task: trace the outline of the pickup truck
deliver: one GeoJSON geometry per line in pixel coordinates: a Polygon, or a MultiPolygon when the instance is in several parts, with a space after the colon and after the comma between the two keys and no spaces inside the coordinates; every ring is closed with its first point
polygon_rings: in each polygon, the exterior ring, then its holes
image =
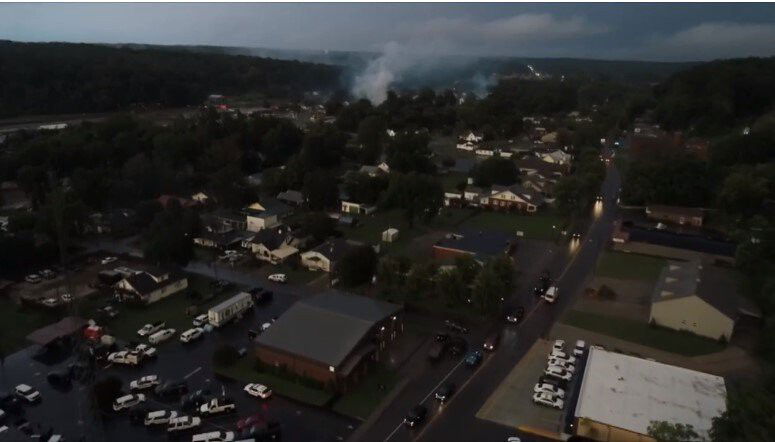
{"type": "Polygon", "coordinates": [[[142,337],[145,337],[165,328],[167,324],[163,321],[158,321],[151,324],[145,324],[142,328],[137,331],[137,334],[142,337]]]}
{"type": "Polygon", "coordinates": [[[199,414],[205,416],[209,416],[231,412],[235,411],[236,409],[235,403],[229,398],[213,398],[208,402],[200,406],[199,410],[199,414]]]}
{"type": "Polygon", "coordinates": [[[139,353],[132,351],[120,351],[109,354],[107,360],[112,363],[130,365],[138,365],[141,361],[141,356],[139,353]]]}

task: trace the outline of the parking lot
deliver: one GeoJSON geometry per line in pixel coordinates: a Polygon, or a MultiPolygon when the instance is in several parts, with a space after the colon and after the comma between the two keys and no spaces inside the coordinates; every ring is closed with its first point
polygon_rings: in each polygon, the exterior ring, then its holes
{"type": "MultiPolygon", "coordinates": [[[[141,425],[131,425],[125,412],[98,419],[90,398],[90,386],[93,382],[114,375],[121,380],[126,391],[131,380],[150,374],[157,374],[163,380],[186,380],[190,391],[206,388],[214,395],[226,394],[235,400],[237,411],[231,415],[214,418],[204,418],[200,432],[220,430],[234,430],[237,419],[260,412],[268,420],[277,420],[281,423],[283,441],[324,441],[345,440],[357,422],[327,411],[294,403],[276,395],[265,401],[253,398],[242,391],[243,384],[215,376],[211,368],[212,351],[221,343],[228,343],[237,347],[248,346],[248,329],[259,329],[261,324],[282,313],[297,299],[295,295],[275,290],[274,301],[264,307],[259,307],[239,321],[213,331],[197,342],[182,345],[176,337],[158,346],[158,359],[151,360],[139,367],[119,366],[114,365],[99,369],[87,384],[75,383],[69,391],[54,389],[46,380],[47,373],[62,369],[74,360],[72,356],[53,364],[47,364],[33,358],[39,347],[29,347],[6,358],[0,376],[0,388],[7,392],[20,383],[26,383],[40,390],[43,399],[39,404],[25,407],[24,415],[35,431],[45,432],[50,428],[70,440],[105,441],[167,440],[164,430],[149,431],[141,425]]],[[[154,393],[148,393],[147,407],[151,409],[178,409],[177,402],[163,402],[156,399],[154,393]]],[[[13,437],[15,416],[9,419],[11,429],[5,435],[13,437]]]]}
{"type": "MultiPolygon", "coordinates": [[[[565,415],[572,415],[575,404],[574,396],[580,381],[583,370],[583,361],[577,361],[575,372],[565,391],[564,408],[560,410],[537,404],[533,402],[534,387],[547,365],[547,356],[552,350],[552,342],[540,338],[530,349],[523,359],[512,370],[476,414],[477,418],[488,420],[506,426],[516,428],[527,425],[551,431],[562,431],[566,422],[565,415]]],[[[572,351],[570,340],[566,345],[566,351],[572,351]]]]}

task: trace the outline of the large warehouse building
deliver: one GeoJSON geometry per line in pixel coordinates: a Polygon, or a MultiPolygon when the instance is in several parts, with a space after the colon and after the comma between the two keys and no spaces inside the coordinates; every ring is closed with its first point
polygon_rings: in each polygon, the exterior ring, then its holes
{"type": "Polygon", "coordinates": [[[283,367],[290,372],[314,379],[339,391],[343,391],[354,385],[373,363],[380,360],[390,344],[403,330],[403,325],[400,306],[362,296],[353,295],[333,290],[298,301],[290,308],[265,332],[256,338],[257,356],[262,363],[276,367],[283,367]]]}
{"type": "Polygon", "coordinates": [[[594,347],[590,349],[575,411],[575,434],[597,441],[643,442],[655,440],[648,436],[648,427],[653,422],[664,421],[691,425],[703,440],[707,439],[713,418],[722,414],[726,409],[726,386],[722,377],[613,352],[594,347]]]}

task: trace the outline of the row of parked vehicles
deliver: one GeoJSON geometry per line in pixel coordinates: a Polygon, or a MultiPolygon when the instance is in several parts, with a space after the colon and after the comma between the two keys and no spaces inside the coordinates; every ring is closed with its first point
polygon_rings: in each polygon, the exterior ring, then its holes
{"type": "Polygon", "coordinates": [[[559,339],[554,341],[551,351],[547,359],[547,366],[544,371],[544,375],[534,387],[533,396],[533,401],[538,404],[558,409],[563,409],[566,399],[566,391],[567,385],[574,375],[579,362],[584,356],[586,349],[586,343],[579,339],[572,350],[572,354],[566,352],[565,345],[565,341],[559,339]]]}

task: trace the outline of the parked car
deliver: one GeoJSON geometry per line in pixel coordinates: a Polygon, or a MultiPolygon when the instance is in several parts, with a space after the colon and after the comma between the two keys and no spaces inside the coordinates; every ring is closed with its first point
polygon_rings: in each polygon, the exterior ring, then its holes
{"type": "Polygon", "coordinates": [[[555,377],[559,379],[566,380],[570,380],[572,376],[572,373],[566,370],[562,367],[556,366],[548,366],[544,372],[546,375],[555,377]]]}
{"type": "Polygon", "coordinates": [[[260,422],[243,429],[240,434],[240,438],[248,440],[262,441],[279,440],[281,436],[281,430],[280,423],[274,419],[266,422],[260,422]]]}
{"type": "Polygon", "coordinates": [[[567,380],[559,379],[555,377],[546,375],[539,376],[538,383],[541,384],[549,384],[554,386],[560,389],[565,390],[567,389],[567,380]]]}
{"type": "Polygon", "coordinates": [[[258,413],[242,418],[237,421],[236,428],[240,432],[257,424],[260,424],[264,422],[264,418],[261,413],[258,413]]]}
{"type": "Polygon", "coordinates": [[[552,351],[557,351],[564,352],[565,348],[565,341],[560,339],[558,339],[553,342],[552,351]]]}
{"type": "Polygon", "coordinates": [[[56,272],[50,269],[45,269],[41,271],[40,270],[39,275],[42,277],[46,279],[53,279],[57,276],[56,272]]]}
{"type": "Polygon", "coordinates": [[[119,315],[119,311],[113,307],[109,305],[98,309],[97,312],[100,316],[107,319],[111,319],[116,317],[119,315]]]}
{"type": "Polygon", "coordinates": [[[25,281],[31,284],[37,284],[41,282],[42,280],[41,276],[37,274],[33,273],[26,276],[25,277],[25,281]]]}
{"type": "Polygon", "coordinates": [[[554,357],[550,357],[547,362],[547,366],[556,366],[561,367],[572,373],[576,372],[575,371],[575,365],[566,360],[554,357]]]}
{"type": "Polygon", "coordinates": [[[0,395],[0,408],[9,414],[19,414],[23,412],[23,403],[21,399],[14,393],[1,392],[0,395]]]}
{"type": "Polygon", "coordinates": [[[543,392],[547,392],[561,399],[564,399],[565,391],[553,384],[547,383],[540,383],[540,382],[534,385],[534,393],[543,392]]]}
{"type": "Polygon", "coordinates": [[[254,383],[250,383],[245,386],[243,390],[251,396],[256,397],[263,399],[268,399],[272,394],[272,390],[267,386],[262,384],[254,383]]]}
{"type": "Polygon", "coordinates": [[[277,274],[273,274],[269,275],[267,279],[270,281],[278,283],[283,283],[287,282],[287,278],[285,274],[281,274],[279,273],[277,274]]]}
{"type": "Polygon", "coordinates": [[[100,261],[103,265],[112,263],[116,261],[117,261],[118,258],[113,256],[108,256],[106,257],[105,257],[100,261]]]}
{"type": "Polygon", "coordinates": [[[181,409],[185,412],[198,412],[200,406],[204,404],[209,401],[212,392],[208,389],[200,389],[193,392],[187,394],[182,397],[180,401],[180,405],[181,409]]]}
{"type": "Polygon", "coordinates": [[[485,339],[483,343],[483,349],[490,351],[494,351],[497,347],[499,343],[501,335],[500,330],[495,330],[488,334],[485,339]]]}
{"type": "Polygon", "coordinates": [[[192,324],[195,327],[201,327],[207,324],[208,324],[208,315],[206,314],[202,314],[197,316],[193,319],[192,324]]]}
{"type": "Polygon", "coordinates": [[[236,405],[233,400],[227,397],[216,398],[211,399],[209,402],[201,405],[198,411],[200,415],[209,416],[217,415],[236,411],[236,405]]]}
{"type": "Polygon", "coordinates": [[[140,364],[142,358],[141,354],[135,351],[125,351],[114,352],[109,354],[107,358],[108,361],[115,364],[132,365],[136,365],[140,364]]]}
{"type": "Polygon", "coordinates": [[[156,386],[155,391],[156,395],[163,399],[168,399],[177,398],[184,394],[188,393],[188,387],[186,381],[168,381],[163,384],[156,386]]]}
{"type": "Polygon", "coordinates": [[[550,358],[552,357],[565,360],[575,365],[576,359],[574,356],[570,356],[563,351],[556,350],[552,350],[552,351],[549,356],[550,358]]]}
{"type": "Polygon", "coordinates": [[[177,411],[161,410],[148,412],[144,420],[144,425],[148,426],[159,425],[169,425],[170,420],[174,419],[178,417],[177,411]]]}
{"type": "Polygon", "coordinates": [[[573,352],[574,356],[578,358],[583,357],[586,351],[586,345],[585,341],[581,340],[577,340],[573,352]]]}
{"type": "Polygon", "coordinates": [[[128,395],[122,396],[116,399],[113,404],[113,410],[117,412],[122,410],[131,408],[147,400],[144,394],[130,394],[128,395]]]}
{"type": "Polygon", "coordinates": [[[551,304],[555,303],[558,297],[558,289],[556,286],[552,286],[543,294],[542,298],[548,303],[551,304]]]}
{"type": "Polygon", "coordinates": [[[68,303],[72,302],[73,298],[73,296],[69,293],[63,293],[60,297],[60,298],[63,303],[68,303]]]}
{"type": "Polygon", "coordinates": [[[442,332],[437,332],[434,337],[434,341],[439,342],[445,342],[449,339],[450,335],[446,333],[442,332]]]}
{"type": "Polygon", "coordinates": [[[468,345],[465,339],[461,337],[455,337],[450,339],[447,345],[449,349],[450,354],[454,359],[462,355],[466,352],[468,345]]]}
{"type": "Polygon", "coordinates": [[[142,337],[148,336],[161,330],[166,327],[166,323],[163,321],[159,321],[149,324],[145,324],[142,328],[137,331],[137,334],[142,337]]]}
{"type": "Polygon", "coordinates": [[[469,333],[469,329],[461,324],[451,320],[445,320],[445,325],[452,330],[465,334],[469,333]]]}
{"type": "Polygon", "coordinates": [[[30,386],[26,384],[20,384],[15,387],[14,392],[16,396],[28,402],[29,403],[33,403],[41,400],[41,395],[35,388],[30,386]]]}
{"type": "Polygon", "coordinates": [[[133,425],[144,425],[146,417],[151,411],[149,408],[143,405],[139,405],[134,407],[129,410],[128,415],[129,422],[133,425]]]}
{"type": "Polygon", "coordinates": [[[176,332],[176,330],[172,328],[167,328],[169,329],[164,329],[157,332],[149,336],[148,340],[150,344],[158,344],[167,340],[171,338],[176,332]]]}
{"type": "Polygon", "coordinates": [[[423,423],[427,415],[428,411],[426,407],[421,405],[416,405],[418,406],[413,407],[404,419],[404,424],[411,428],[417,427],[423,423]]]}
{"type": "Polygon", "coordinates": [[[197,327],[187,330],[181,334],[179,338],[181,343],[187,343],[199,339],[203,336],[204,329],[197,327]]]}
{"type": "Polygon", "coordinates": [[[39,300],[40,304],[47,307],[55,307],[60,304],[60,299],[55,297],[50,297],[39,300]]]}
{"type": "Polygon", "coordinates": [[[48,373],[46,378],[49,383],[53,386],[60,388],[69,388],[72,384],[72,379],[69,371],[65,370],[58,371],[53,371],[48,373]]]}
{"type": "Polygon", "coordinates": [[[456,387],[454,383],[448,382],[443,385],[443,386],[439,388],[435,394],[435,399],[436,399],[443,403],[447,400],[454,394],[456,387]]]}
{"type": "Polygon", "coordinates": [[[538,404],[562,410],[564,404],[563,400],[559,398],[554,396],[550,393],[541,391],[533,394],[533,401],[538,404]]]}
{"type": "Polygon", "coordinates": [[[170,419],[167,430],[168,434],[172,435],[187,432],[199,427],[201,424],[201,420],[199,417],[180,416],[170,419]]]}
{"type": "Polygon", "coordinates": [[[197,434],[192,437],[192,442],[230,442],[235,440],[235,433],[231,431],[213,431],[215,432],[203,433],[197,434]]]}
{"type": "Polygon", "coordinates": [[[524,307],[519,306],[514,308],[508,309],[505,316],[506,321],[513,324],[517,324],[521,322],[524,316],[524,307]]]}
{"type": "Polygon", "coordinates": [[[465,359],[465,363],[470,367],[473,367],[478,365],[481,361],[483,357],[483,355],[481,351],[477,350],[475,351],[469,352],[465,359]]]}
{"type": "Polygon", "coordinates": [[[134,350],[141,355],[146,358],[155,358],[157,355],[157,351],[155,347],[150,346],[146,344],[141,343],[136,346],[134,350]]]}
{"type": "Polygon", "coordinates": [[[156,386],[160,384],[160,381],[157,375],[147,375],[135,380],[130,381],[130,390],[133,391],[145,390],[156,386]]]}

